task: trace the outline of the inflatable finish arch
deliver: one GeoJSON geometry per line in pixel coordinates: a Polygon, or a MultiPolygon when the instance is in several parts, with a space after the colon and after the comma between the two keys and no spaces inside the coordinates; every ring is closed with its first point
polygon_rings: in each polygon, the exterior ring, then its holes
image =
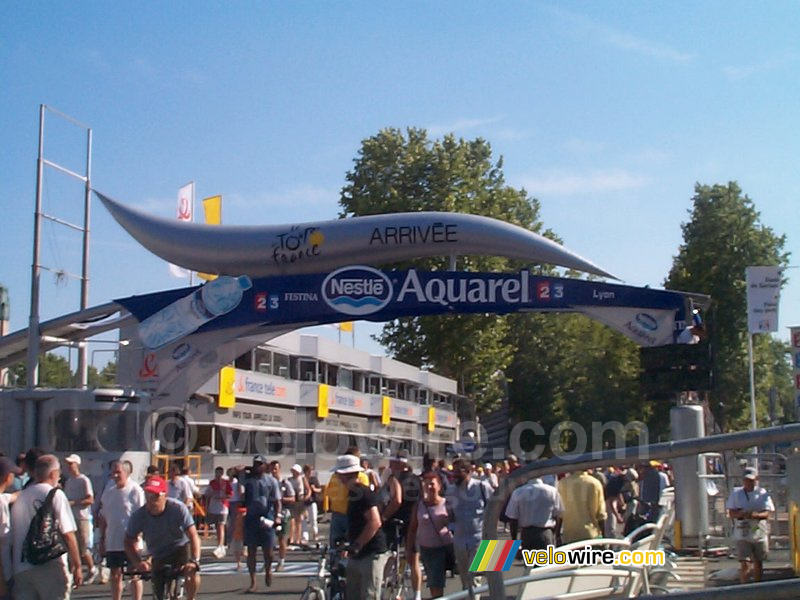
{"type": "Polygon", "coordinates": [[[97,194],[119,223],[147,248],[164,259],[186,268],[222,275],[217,280],[198,286],[115,300],[139,321],[129,336],[141,340],[127,347],[133,360],[126,367],[137,387],[157,396],[190,395],[223,364],[269,338],[305,326],[353,320],[387,321],[404,316],[470,313],[533,311],[581,312],[608,325],[642,345],[651,346],[674,343],[676,330],[683,329],[687,300],[683,294],[593,281],[536,276],[525,270],[515,273],[381,271],[369,265],[351,265],[353,261],[381,264],[423,256],[476,254],[497,255],[539,263],[549,263],[609,277],[606,271],[560,245],[527,230],[489,218],[452,213],[402,213],[283,226],[240,227],[188,224],[149,216],[97,194]]]}
{"type": "Polygon", "coordinates": [[[420,257],[458,255],[477,255],[500,256],[537,263],[552,264],[614,279],[611,274],[553,241],[521,227],[483,216],[441,212],[397,213],[277,226],[212,226],[155,217],[123,205],[96,191],[98,197],[121,226],[147,249],[167,261],[190,270],[221,275],[261,277],[286,274],[319,273],[352,263],[385,264],[420,257]]]}

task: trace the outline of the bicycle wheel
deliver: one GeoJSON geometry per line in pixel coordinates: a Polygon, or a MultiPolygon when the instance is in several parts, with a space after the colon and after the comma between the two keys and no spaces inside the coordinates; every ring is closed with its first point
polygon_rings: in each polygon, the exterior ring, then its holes
{"type": "Polygon", "coordinates": [[[304,591],[301,597],[301,600],[325,600],[325,595],[324,591],[319,588],[308,586],[304,591]]]}
{"type": "Polygon", "coordinates": [[[399,554],[393,553],[388,560],[385,566],[384,571],[383,586],[381,590],[381,600],[404,600],[404,594],[402,577],[399,571],[399,554]]]}

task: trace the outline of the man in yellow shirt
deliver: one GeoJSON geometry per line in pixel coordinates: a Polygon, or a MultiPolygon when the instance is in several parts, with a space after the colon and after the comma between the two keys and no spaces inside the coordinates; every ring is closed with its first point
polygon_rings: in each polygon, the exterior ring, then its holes
{"type": "MultiPolygon", "coordinates": [[[[346,539],[348,527],[347,513],[348,501],[348,490],[347,486],[336,473],[333,473],[327,485],[323,491],[323,506],[326,498],[331,512],[331,516],[329,542],[331,548],[335,547],[335,541],[346,539]]],[[[358,483],[366,487],[370,487],[369,477],[363,471],[358,473],[358,483]]],[[[351,451],[347,454],[353,454],[351,451]]]]}
{"type": "Polygon", "coordinates": [[[574,472],[558,482],[558,489],[564,506],[562,543],[570,543],[576,541],[601,537],[603,533],[605,520],[607,516],[602,485],[589,471],[574,472]]]}

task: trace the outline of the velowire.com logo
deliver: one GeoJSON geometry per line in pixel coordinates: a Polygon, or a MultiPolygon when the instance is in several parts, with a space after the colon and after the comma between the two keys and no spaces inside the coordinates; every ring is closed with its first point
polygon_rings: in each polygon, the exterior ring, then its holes
{"type": "Polygon", "coordinates": [[[521,544],[521,541],[506,540],[502,541],[498,540],[483,540],[478,549],[469,569],[471,571],[500,571],[505,572],[509,571],[518,550],[521,544]]]}

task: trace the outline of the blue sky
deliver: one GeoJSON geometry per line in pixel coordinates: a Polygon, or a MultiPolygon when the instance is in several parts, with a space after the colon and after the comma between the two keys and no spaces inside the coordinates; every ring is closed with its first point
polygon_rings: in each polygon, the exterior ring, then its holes
{"type": "MultiPolygon", "coordinates": [[[[432,2],[0,2],[0,106],[2,210],[7,220],[0,240],[0,282],[10,289],[13,331],[27,324],[39,103],[47,104],[90,126],[93,131],[93,186],[118,200],[164,216],[174,216],[177,188],[194,179],[198,198],[222,193],[225,223],[288,223],[337,217],[339,192],[362,140],[387,127],[425,127],[434,138],[451,132],[468,139],[484,137],[503,160],[507,182],[541,200],[543,222],[561,236],[567,246],[633,285],[661,286],[679,246],[695,183],[713,184],[736,180],[761,210],[762,222],[787,236],[793,264],[800,264],[800,168],[800,42],[800,5],[794,2],[474,2],[461,0],[432,2]]],[[[93,199],[90,305],[117,297],[180,286],[161,261],[137,245],[93,199]]],[[[76,170],[83,169],[85,139],[79,128],[48,115],[45,156],[76,170]]],[[[44,264],[71,272],[80,271],[80,242],[74,233],[48,225],[43,229],[44,264]]],[[[81,189],[62,175],[48,169],[44,196],[45,210],[68,220],[80,219],[81,189]]],[[[52,317],[78,308],[78,282],[56,284],[52,273],[42,276],[42,316],[52,317]]],[[[781,302],[781,338],[788,338],[786,327],[800,324],[800,271],[792,269],[781,302]]],[[[358,344],[368,350],[367,328],[359,328],[358,344]]]]}

